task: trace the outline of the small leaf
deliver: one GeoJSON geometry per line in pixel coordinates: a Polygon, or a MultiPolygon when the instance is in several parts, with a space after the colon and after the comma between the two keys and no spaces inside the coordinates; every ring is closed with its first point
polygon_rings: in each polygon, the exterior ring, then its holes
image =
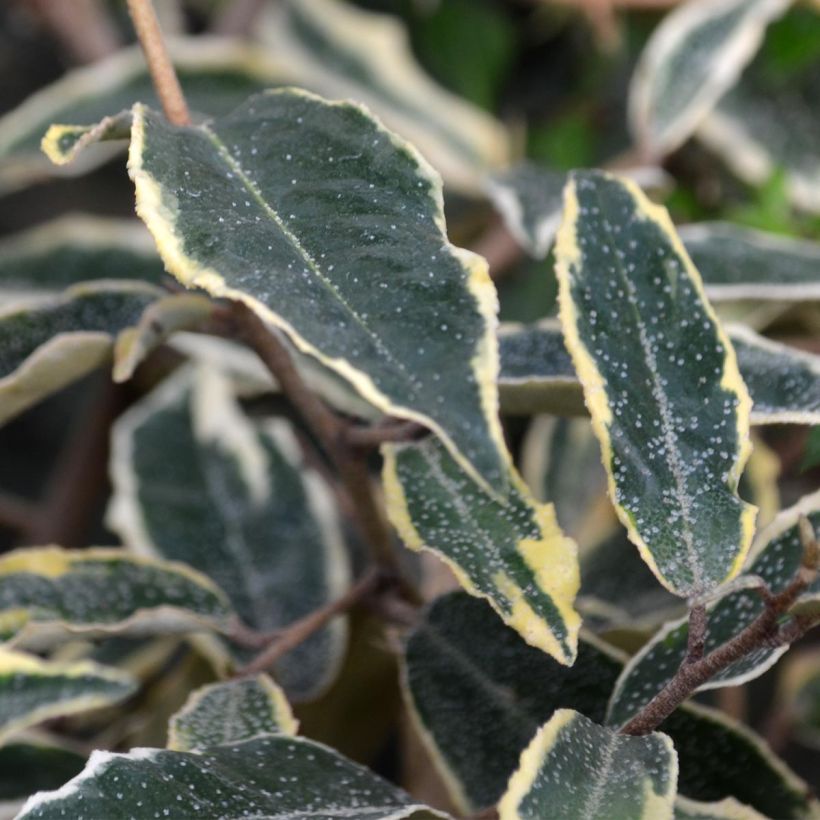
{"type": "MultiPolygon", "coordinates": [[[[562,415],[585,414],[581,389],[570,357],[566,350],[559,325],[553,320],[545,320],[534,325],[502,324],[499,332],[500,366],[499,387],[502,413],[513,415],[529,415],[543,413],[562,415]]],[[[727,324],[724,328],[734,347],[740,373],[752,398],[751,423],[757,425],[788,423],[820,424],[820,357],[762,337],[743,325],[727,324]]]]}
{"type": "Polygon", "coordinates": [[[339,0],[286,0],[267,7],[258,27],[261,43],[293,71],[293,83],[331,99],[351,99],[366,104],[391,128],[415,144],[444,178],[447,184],[465,192],[478,194],[485,170],[505,165],[510,155],[510,139],[500,123],[462,98],[449,92],[433,81],[418,65],[405,26],[393,15],[373,13],[339,0]]]}
{"type": "Polygon", "coordinates": [[[148,232],[139,221],[76,215],[69,215],[4,238],[0,243],[0,298],[6,307],[15,295],[41,291],[57,291],[80,282],[104,279],[136,279],[160,285],[164,274],[162,263],[148,232]]]}
{"type": "Polygon", "coordinates": [[[611,495],[622,524],[661,583],[680,596],[705,593],[738,573],[751,543],[756,510],[737,497],[738,480],[751,449],[748,434],[751,401],[739,373],[733,348],[704,296],[699,275],[686,254],[664,209],[651,204],[633,183],[599,172],[575,173],[565,192],[565,213],[556,252],[561,320],[567,345],[576,366],[609,477],[611,495]]]}
{"type": "Polygon", "coordinates": [[[516,472],[510,467],[508,495],[499,501],[471,480],[437,440],[430,438],[416,445],[383,446],[384,466],[383,474],[388,516],[407,546],[414,550],[429,549],[447,562],[469,594],[486,598],[501,617],[530,643],[568,665],[575,659],[580,619],[572,606],[579,582],[575,543],[560,531],[552,505],[537,504],[516,472]]]}
{"type": "Polygon", "coordinates": [[[661,156],[674,150],[684,142],[725,93],[734,84],[761,44],[767,25],[789,7],[789,0],[694,0],[669,13],[651,36],[632,80],[629,103],[631,129],[636,138],[651,156],[661,156]]]}
{"type": "Polygon", "coordinates": [[[546,816],[563,819],[608,820],[613,817],[658,820],[671,817],[676,790],[678,763],[672,742],[666,735],[654,733],[639,737],[624,736],[597,724],[571,709],[559,709],[538,732],[521,756],[520,767],[511,777],[507,791],[499,804],[499,820],[538,820],[546,816]]]}
{"type": "Polygon", "coordinates": [[[57,547],[19,549],[0,557],[0,638],[13,638],[16,645],[44,647],[65,639],[66,634],[77,633],[91,637],[113,634],[145,635],[229,628],[232,614],[224,595],[206,577],[184,565],[136,557],[116,548],[92,548],[74,552],[57,547]]]}
{"type": "Polygon", "coordinates": [[[820,243],[750,229],[728,223],[715,222],[686,225],[679,228],[679,235],[704,281],[707,294],[713,302],[731,300],[756,300],[803,301],[820,298],[820,243]]]}
{"type": "MultiPolygon", "coordinates": [[[[112,476],[114,495],[108,521],[127,546],[139,553],[182,561],[210,576],[224,591],[244,623],[262,632],[281,628],[341,595],[347,588],[350,573],[332,493],[321,477],[303,463],[298,442],[284,420],[254,423],[241,412],[226,375],[201,367],[176,373],[115,423],[112,445],[112,476]]],[[[330,684],[338,668],[346,642],[345,619],[338,619],[286,655],[275,668],[275,675],[293,698],[314,697],[330,684]]],[[[221,665],[246,662],[247,654],[237,649],[229,655],[227,646],[212,639],[207,643],[208,654],[221,665]]]]}
{"type": "Polygon", "coordinates": [[[65,663],[43,661],[31,655],[0,647],[0,741],[21,730],[51,718],[73,714],[98,708],[120,701],[132,694],[137,686],[131,677],[115,670],[87,662],[65,663]]]}
{"type": "Polygon", "coordinates": [[[413,717],[443,777],[454,803],[465,815],[496,803],[503,793],[522,751],[538,729],[560,707],[572,707],[598,722],[603,721],[606,701],[622,664],[588,641],[580,641],[577,659],[571,667],[563,666],[537,649],[526,644],[516,632],[502,624],[488,605],[459,591],[436,599],[407,641],[403,681],[413,717]]]}
{"type": "Polygon", "coordinates": [[[298,724],[282,691],[266,674],[253,677],[208,685],[193,692],[182,709],[172,717],[169,726],[168,748],[175,751],[199,751],[206,748],[250,739],[261,734],[275,734],[296,735],[298,724]]]}
{"type": "Polygon", "coordinates": [[[28,737],[24,735],[8,742],[0,747],[0,812],[4,807],[4,801],[22,801],[36,791],[58,788],[81,771],[85,767],[86,758],[69,748],[57,744],[51,740],[45,740],[35,736],[28,737]]]}
{"type": "Polygon", "coordinates": [[[94,751],[83,773],[55,792],[41,792],[28,800],[17,820],[46,820],[69,817],[110,818],[126,815],[134,820],[154,820],[158,817],[191,818],[218,818],[263,817],[272,820],[306,820],[319,817],[335,820],[347,818],[385,818],[423,820],[447,817],[415,802],[409,795],[325,746],[305,739],[271,735],[265,735],[245,741],[211,748],[198,753],[139,748],[125,754],[94,751]]]}
{"type": "Polygon", "coordinates": [[[433,429],[477,478],[500,490],[506,477],[506,453],[496,413],[495,293],[484,259],[446,243],[440,178],[412,147],[377,123],[365,110],[348,103],[329,103],[304,92],[290,90],[254,96],[228,116],[205,126],[175,127],[139,104],[135,108],[128,168],[136,186],[137,210],[153,234],[168,269],[186,285],[202,287],[212,295],[241,301],[283,332],[300,349],[350,381],[366,400],[388,414],[419,421],[433,429]]]}
{"type": "MultiPolygon", "coordinates": [[[[667,624],[633,657],[625,668],[614,691],[609,709],[608,722],[618,726],[625,723],[658,693],[673,676],[686,656],[689,626],[685,618],[667,624]]],[[[786,587],[800,567],[803,553],[798,527],[799,514],[806,515],[820,536],[820,492],[816,492],[780,514],[758,537],[747,565],[750,586],[754,584],[754,576],[759,577],[776,593],[786,587]]],[[[764,604],[759,593],[747,588],[731,592],[709,606],[709,623],[705,646],[707,653],[736,636],[763,611],[764,604]]],[[[789,646],[758,648],[737,662],[718,673],[702,686],[702,690],[742,684],[759,676],[773,665],[787,650],[789,646]]],[[[803,602],[820,598],[820,581],[816,581],[800,598],[803,602]]]]}
{"type": "Polygon", "coordinates": [[[146,283],[126,281],[82,284],[71,287],[58,296],[39,297],[0,311],[0,423],[5,422],[47,396],[78,379],[109,360],[115,335],[125,328],[137,323],[144,309],[162,295],[162,290],[146,283]]]}

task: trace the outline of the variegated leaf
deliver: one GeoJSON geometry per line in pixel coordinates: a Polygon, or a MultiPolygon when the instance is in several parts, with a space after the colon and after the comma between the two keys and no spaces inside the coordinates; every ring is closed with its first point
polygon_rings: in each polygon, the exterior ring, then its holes
{"type": "Polygon", "coordinates": [[[579,584],[576,545],[560,531],[553,506],[536,502],[512,466],[509,475],[509,492],[499,500],[474,483],[436,438],[429,438],[421,443],[409,445],[386,445],[381,449],[385,460],[383,475],[388,515],[406,545],[414,550],[429,549],[443,559],[454,571],[462,586],[471,594],[487,599],[503,620],[519,632],[527,642],[554,656],[560,663],[571,664],[575,658],[580,620],[572,605],[579,584]]]}
{"type": "Polygon", "coordinates": [[[682,597],[707,592],[739,572],[754,532],[755,509],[737,496],[738,481],[750,451],[749,428],[750,399],[739,372],[734,351],[704,295],[701,280],[681,244],[665,210],[651,204],[634,184],[597,171],[574,174],[565,191],[565,212],[556,252],[561,319],[566,341],[580,379],[610,481],[610,491],[619,516],[644,559],[666,587],[682,597]]]}
{"type": "Polygon", "coordinates": [[[31,293],[43,291],[58,291],[75,284],[92,280],[139,280],[160,285],[163,275],[162,263],[147,231],[139,221],[97,217],[77,214],[62,217],[0,240],[0,304],[7,308],[15,298],[28,297],[31,293]]]}
{"type": "MultiPolygon", "coordinates": [[[[798,526],[799,514],[807,515],[820,538],[820,492],[816,492],[782,513],[759,535],[747,565],[749,581],[747,588],[731,592],[708,606],[709,619],[705,647],[707,653],[736,636],[763,611],[764,604],[758,592],[748,587],[757,583],[753,578],[760,578],[776,593],[788,585],[800,567],[803,553],[798,526]]],[[[668,623],[633,657],[625,668],[613,693],[607,721],[617,726],[625,723],[658,693],[673,676],[687,654],[688,624],[685,618],[668,623]]],[[[783,646],[776,648],[760,647],[715,675],[701,689],[738,685],[755,678],[771,667],[789,647],[783,646]]],[[[801,597],[802,602],[820,598],[820,581],[816,581],[801,597]]]]}
{"type": "Polygon", "coordinates": [[[546,816],[562,820],[581,818],[588,820],[607,820],[614,817],[634,818],[638,820],[661,820],[671,818],[677,783],[678,763],[672,741],[665,734],[653,733],[639,737],[621,735],[569,709],[559,709],[539,731],[522,754],[519,767],[511,777],[508,788],[499,804],[499,820],[538,820],[546,816]]]}
{"type": "Polygon", "coordinates": [[[753,809],[737,801],[733,798],[725,798],[718,802],[704,802],[691,800],[686,798],[678,797],[674,804],[674,820],[767,820],[764,816],[753,809]]]}
{"type": "Polygon", "coordinates": [[[704,281],[707,294],[713,302],[732,300],[760,300],[799,301],[820,299],[820,243],[758,231],[728,223],[715,222],[685,225],[678,228],[680,237],[704,281]]]}
{"type": "MultiPolygon", "coordinates": [[[[242,413],[226,376],[215,370],[201,367],[178,372],[116,422],[113,435],[112,472],[114,495],[108,521],[127,546],[139,553],[183,561],[210,576],[226,594],[244,623],[263,632],[280,628],[342,594],[349,582],[349,568],[333,498],[323,479],[303,463],[299,444],[284,420],[254,423],[242,413]]],[[[275,667],[276,677],[294,698],[314,697],[333,680],[345,648],[345,619],[338,619],[286,655],[275,667]]],[[[208,653],[222,664],[228,662],[227,646],[213,639],[207,645],[208,653]]],[[[232,657],[240,663],[247,655],[235,648],[232,657]]]]}
{"type": "Polygon", "coordinates": [[[682,144],[738,78],[759,47],[768,24],[788,8],[790,0],[695,0],[682,5],[666,16],[661,24],[653,33],[636,70],[630,91],[630,125],[636,138],[650,156],[662,156],[682,144]]]}
{"type": "Polygon", "coordinates": [[[305,739],[264,734],[256,738],[192,753],[139,747],[126,754],[94,751],[84,771],[56,792],[42,792],[27,800],[18,820],[46,820],[69,817],[110,818],[126,815],[134,820],[153,820],[158,817],[228,819],[242,817],[263,817],[272,820],[306,820],[310,818],[378,820],[382,818],[425,820],[447,817],[414,801],[410,796],[327,747],[305,739]]]}
{"type": "Polygon", "coordinates": [[[161,296],[163,291],[147,282],[94,282],[72,286],[58,296],[43,295],[0,311],[0,424],[110,360],[115,335],[125,328],[137,323],[145,308],[161,296]]]}
{"type": "MultiPolygon", "coordinates": [[[[559,707],[579,711],[592,721],[600,722],[606,694],[613,687],[623,662],[619,654],[596,641],[580,640],[577,664],[567,668],[527,645],[516,633],[502,624],[484,604],[459,592],[438,599],[411,635],[407,647],[404,681],[415,721],[455,804],[465,814],[497,802],[530,737],[559,707]]],[[[817,808],[806,787],[765,745],[754,733],[711,710],[685,704],[659,728],[673,739],[680,763],[678,793],[695,800],[714,801],[730,796],[770,817],[808,818],[817,808]]]]}
{"type": "Polygon", "coordinates": [[[251,678],[243,678],[202,687],[191,694],[183,708],[172,717],[169,726],[168,749],[189,752],[250,739],[261,734],[276,734],[295,735],[299,726],[282,691],[266,674],[251,678]]]}
{"type": "Polygon", "coordinates": [[[385,413],[416,420],[432,428],[476,477],[500,491],[506,478],[506,454],[496,413],[495,293],[483,259],[446,243],[439,176],[413,149],[354,104],[327,102],[306,93],[290,90],[255,96],[226,117],[207,125],[178,128],[139,104],[135,108],[128,168],[136,186],[137,210],[153,234],[168,269],[186,285],[202,287],[213,295],[239,300],[284,332],[299,349],[349,380],[366,399],[385,413]]]}
{"type": "Polygon", "coordinates": [[[45,647],[65,639],[66,635],[102,636],[112,634],[146,635],[230,628],[233,618],[227,599],[206,577],[184,565],[136,557],[116,548],[92,548],[79,551],[70,551],[55,547],[20,549],[0,557],[0,638],[14,641],[15,645],[45,647]]]}
{"type": "MultiPolygon", "coordinates": [[[[562,415],[576,415],[585,413],[582,395],[573,364],[564,344],[559,325],[552,319],[533,325],[501,324],[499,342],[501,366],[499,385],[502,413],[513,415],[552,413],[562,415]]],[[[734,347],[740,373],[752,399],[750,422],[756,425],[788,423],[820,424],[820,357],[767,339],[741,324],[726,324],[725,329],[734,347]]]]}
{"type": "Polygon", "coordinates": [[[422,71],[415,59],[406,29],[394,16],[369,12],[343,0],[286,0],[268,6],[260,21],[258,30],[261,43],[286,64],[293,73],[295,84],[332,99],[352,99],[366,104],[391,128],[413,143],[442,175],[447,185],[474,194],[479,191],[486,171],[506,164],[510,154],[509,138],[501,125],[484,112],[445,90],[422,71]]]}
{"type": "Polygon", "coordinates": [[[120,701],[135,692],[135,682],[129,675],[89,662],[67,663],[45,661],[25,653],[0,647],[0,741],[6,740],[10,735],[48,719],[94,709],[120,701]]]}

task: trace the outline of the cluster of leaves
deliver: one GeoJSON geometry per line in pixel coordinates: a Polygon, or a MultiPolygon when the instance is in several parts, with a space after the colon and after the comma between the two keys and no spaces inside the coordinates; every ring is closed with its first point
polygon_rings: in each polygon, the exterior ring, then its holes
{"type": "MultiPolygon", "coordinates": [[[[820,356],[783,342],[816,329],[820,244],[725,222],[701,221],[676,228],[666,209],[650,200],[670,194],[676,161],[697,141],[749,185],[761,185],[778,170],[782,196],[802,226],[820,211],[815,113],[807,106],[819,62],[783,59],[777,38],[812,38],[818,10],[779,0],[691,0],[668,14],[652,32],[630,82],[628,121],[635,150],[605,170],[565,170],[516,159],[512,134],[497,119],[433,82],[417,65],[401,22],[339,0],[287,0],[260,7],[251,39],[191,37],[170,44],[192,122],[169,123],[137,47],[71,72],[0,119],[0,190],[7,194],[54,175],[86,173],[126,151],[140,221],[72,215],[2,240],[0,258],[0,422],[6,423],[95,370],[134,386],[134,402],[111,425],[107,526],[122,545],[74,550],[37,544],[0,555],[0,794],[20,817],[444,817],[496,809],[501,818],[805,818],[820,813],[810,789],[749,728],[688,696],[748,682],[768,671],[819,616],[820,491],[780,507],[777,457],[750,428],[820,422],[820,356]],[[444,219],[445,193],[456,211],[485,212],[489,200],[533,264],[550,256],[558,302],[536,323],[498,322],[497,262],[451,244],[444,219]],[[376,756],[350,737],[382,719],[377,691],[399,679],[405,702],[383,708],[390,730],[400,708],[428,758],[447,794],[417,799],[348,758],[376,756]],[[372,502],[378,460],[378,506],[406,547],[438,557],[434,565],[383,544],[346,471],[356,462],[359,487],[372,502]],[[411,576],[443,575],[451,590],[421,607],[411,576]],[[679,682],[686,669],[690,687],[642,730],[633,729],[679,682]],[[377,459],[341,438],[359,432],[381,444],[377,459]],[[270,374],[244,340],[270,365],[269,344],[291,364],[270,374]],[[791,96],[771,96],[773,53],[791,96]]],[[[820,662],[815,651],[788,653],[777,695],[805,746],[818,746],[820,662]]],[[[546,289],[542,276],[518,271],[501,286],[546,289]]],[[[498,84],[478,83],[470,97],[488,105],[498,84]]],[[[439,17],[484,14],[443,1],[439,17]]],[[[429,39],[432,68],[455,81],[429,39]]]]}

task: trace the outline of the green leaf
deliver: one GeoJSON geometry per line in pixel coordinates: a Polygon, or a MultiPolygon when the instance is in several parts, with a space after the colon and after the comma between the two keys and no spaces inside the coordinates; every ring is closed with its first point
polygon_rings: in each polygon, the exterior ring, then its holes
{"type": "MultiPolygon", "coordinates": [[[[458,593],[437,600],[409,639],[404,680],[414,719],[420,724],[421,735],[457,806],[466,813],[496,802],[529,739],[557,708],[571,708],[600,723],[606,694],[612,688],[622,665],[619,654],[597,642],[580,641],[577,663],[568,669],[531,647],[495,617],[486,605],[458,593]]],[[[777,759],[754,733],[711,710],[689,705],[679,708],[659,729],[672,738],[680,761],[678,791],[691,799],[714,802],[730,795],[772,818],[804,818],[817,808],[804,784],[777,759]]]]}
{"type": "Polygon", "coordinates": [[[679,228],[679,234],[689,254],[704,280],[707,294],[712,301],[739,300],[762,300],[803,301],[820,299],[820,243],[750,229],[727,223],[714,222],[687,225],[679,228]]]}
{"type": "MultiPolygon", "coordinates": [[[[687,655],[688,625],[685,618],[668,623],[633,657],[625,668],[613,693],[607,721],[614,725],[622,725],[634,715],[660,691],[673,676],[687,655]]],[[[803,553],[798,527],[799,514],[806,515],[820,537],[820,492],[816,492],[782,513],[758,536],[745,570],[749,576],[761,578],[776,593],[786,587],[800,567],[803,553]]],[[[709,652],[736,636],[764,610],[764,604],[759,593],[747,588],[731,592],[708,606],[709,622],[704,651],[709,652]]],[[[772,666],[787,651],[788,645],[775,648],[760,647],[712,677],[700,690],[738,685],[756,678],[772,666]]],[[[816,581],[800,598],[803,602],[820,598],[820,581],[816,581]]]]}
{"type": "Polygon", "coordinates": [[[0,296],[5,306],[15,294],[42,291],[57,291],[74,284],[90,280],[111,279],[121,280],[136,279],[160,285],[164,274],[162,264],[149,234],[139,221],[96,217],[76,214],[59,218],[5,238],[0,243],[0,296]]]}
{"type": "Polygon", "coordinates": [[[137,323],[144,309],[164,293],[159,289],[145,282],[111,282],[76,284],[59,295],[34,298],[0,311],[0,424],[110,360],[115,335],[125,328],[137,323]]]}
{"type": "Polygon", "coordinates": [[[680,7],[666,16],[649,40],[632,80],[629,103],[631,131],[649,156],[658,156],[671,152],[684,142],[725,93],[732,87],[761,44],[767,25],[789,7],[789,0],[695,0],[680,7]]]}
{"type": "Polygon", "coordinates": [[[570,667],[563,666],[544,653],[526,644],[516,632],[504,626],[488,605],[459,591],[436,599],[407,641],[403,680],[412,715],[457,808],[465,815],[496,803],[501,796],[524,748],[537,731],[560,706],[575,709],[598,723],[604,720],[606,702],[622,664],[588,641],[580,641],[576,662],[570,667]]]}
{"type": "Polygon", "coordinates": [[[186,285],[202,287],[214,296],[240,300],[287,335],[296,346],[351,382],[365,399],[384,412],[423,423],[433,429],[474,475],[500,491],[506,478],[506,453],[496,411],[495,293],[484,259],[446,243],[440,178],[412,147],[385,129],[364,110],[349,103],[329,103],[303,92],[290,90],[254,96],[229,116],[205,126],[175,127],[139,104],[135,108],[128,168],[136,186],[137,210],[153,234],[168,269],[186,285]]]}
{"type": "Polygon", "coordinates": [[[413,54],[405,28],[394,16],[369,12],[338,0],[287,0],[268,6],[257,28],[263,45],[285,63],[293,73],[293,83],[330,99],[352,99],[363,103],[373,110],[388,126],[416,145],[449,184],[465,192],[478,193],[485,171],[507,164],[510,153],[510,143],[506,132],[495,119],[433,82],[420,68],[413,54]]]}
{"type": "Polygon", "coordinates": [[[86,758],[71,749],[34,736],[30,737],[22,736],[11,741],[0,747],[0,812],[5,808],[4,803],[23,800],[36,791],[41,790],[56,789],[80,772],[85,766],[86,758]]]}
{"type": "Polygon", "coordinates": [[[175,751],[199,751],[206,748],[250,739],[261,734],[277,734],[296,735],[298,724],[282,691],[266,674],[205,686],[192,693],[183,708],[172,717],[169,726],[168,748],[175,751]]]}
{"type": "MultiPolygon", "coordinates": [[[[299,444],[284,419],[254,423],[241,412],[227,377],[215,370],[202,367],[178,372],[116,422],[112,442],[112,476],[114,495],[108,521],[127,546],[139,553],[183,561],[210,576],[226,594],[244,623],[263,632],[283,627],[341,595],[347,589],[350,572],[332,494],[322,478],[303,463],[299,444]]],[[[286,655],[275,667],[275,675],[293,698],[314,697],[329,685],[338,669],[346,642],[345,619],[338,619],[286,655]]],[[[246,654],[211,639],[206,650],[221,665],[248,660],[246,654]]]]}
{"type": "Polygon", "coordinates": [[[792,653],[785,659],[779,669],[776,698],[773,707],[791,730],[791,739],[812,750],[820,750],[820,649],[809,647],[792,653]]]}
{"type": "Polygon", "coordinates": [[[487,599],[502,619],[520,633],[528,643],[548,653],[562,663],[571,664],[575,657],[580,619],[572,606],[579,582],[575,543],[560,531],[552,505],[537,504],[512,466],[509,475],[509,492],[500,501],[473,482],[436,439],[430,438],[415,445],[383,445],[384,466],[383,476],[388,516],[407,546],[414,550],[429,549],[445,561],[468,593],[487,599]]]}
{"type": "Polygon", "coordinates": [[[120,701],[132,694],[136,688],[135,683],[129,675],[89,662],[67,663],[43,661],[31,655],[0,646],[0,742],[15,733],[48,719],[94,709],[120,701]]]}
{"type": "Polygon", "coordinates": [[[746,805],[740,803],[733,798],[726,798],[718,802],[709,803],[678,797],[675,802],[674,820],[766,820],[765,817],[746,805]]]}
{"type": "Polygon", "coordinates": [[[499,804],[499,820],[538,820],[545,817],[605,820],[615,817],[655,820],[671,816],[676,790],[678,763],[672,742],[665,734],[653,733],[639,737],[624,736],[597,724],[571,709],[559,709],[539,731],[522,754],[519,768],[511,777],[507,791],[499,804]]]}
{"type": "Polygon", "coordinates": [[[815,426],[810,431],[801,465],[801,469],[805,471],[813,468],[820,464],[820,427],[815,426]]]}
{"type": "MultiPolygon", "coordinates": [[[[800,72],[784,81],[773,72],[764,55],[760,55],[744,73],[737,85],[723,97],[712,113],[700,123],[697,133],[698,140],[721,158],[735,175],[750,185],[762,186],[777,173],[783,173],[788,198],[795,207],[815,214],[820,213],[820,196],[817,189],[820,176],[820,154],[817,147],[820,136],[816,105],[818,90],[818,59],[813,59],[800,72]]],[[[813,15],[817,12],[807,10],[802,13],[813,15]]]]}
{"type": "Polygon", "coordinates": [[[633,183],[599,172],[575,173],[565,191],[565,217],[559,234],[556,255],[561,320],[567,344],[580,379],[610,480],[611,495],[620,519],[652,570],[669,590],[684,597],[707,592],[739,572],[753,537],[756,508],[743,503],[737,495],[738,480],[751,450],[748,431],[751,400],[739,373],[733,348],[705,298],[700,277],[682,247],[665,209],[652,205],[633,183]]]}
{"type": "MultiPolygon", "coordinates": [[[[531,325],[502,324],[499,332],[500,368],[499,385],[502,413],[513,415],[528,415],[542,413],[577,415],[585,413],[582,394],[572,361],[566,349],[559,325],[552,319],[531,325]]],[[[788,423],[820,424],[820,378],[820,357],[767,339],[739,324],[726,324],[725,329],[734,347],[740,372],[752,399],[750,422],[756,425],[788,423]]]]}
{"type": "Polygon", "coordinates": [[[94,751],[84,771],[58,791],[39,793],[28,800],[18,818],[22,820],[46,820],[69,817],[118,818],[125,812],[133,820],[216,818],[263,817],[272,820],[304,820],[320,817],[330,820],[385,818],[424,820],[447,817],[415,802],[410,796],[330,749],[312,741],[284,736],[265,735],[245,741],[216,747],[198,753],[139,748],[127,754],[94,751]]]}
{"type": "Polygon", "coordinates": [[[19,549],[0,557],[0,639],[14,639],[15,645],[50,646],[76,633],[91,637],[113,634],[147,635],[229,628],[233,616],[224,594],[204,576],[183,565],[132,556],[117,548],[94,548],[72,551],[56,547],[19,549]]]}

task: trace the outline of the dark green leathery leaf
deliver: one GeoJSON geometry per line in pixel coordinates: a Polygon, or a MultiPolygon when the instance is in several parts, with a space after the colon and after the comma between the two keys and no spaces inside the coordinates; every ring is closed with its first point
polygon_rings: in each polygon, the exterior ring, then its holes
{"type": "MultiPolygon", "coordinates": [[[[604,702],[624,663],[619,654],[597,642],[580,641],[578,659],[573,667],[566,668],[529,646],[516,633],[497,620],[483,603],[459,593],[438,599],[411,636],[407,648],[404,681],[415,720],[454,801],[465,814],[498,801],[529,739],[557,708],[570,708],[597,722],[603,722],[604,702]],[[477,722],[476,712],[490,716],[477,722]]],[[[806,818],[817,808],[804,784],[770,752],[756,734],[711,710],[684,704],[659,729],[674,740],[680,763],[679,793],[700,801],[715,801],[731,796],[771,817],[806,818]]]]}
{"type": "Polygon", "coordinates": [[[383,476],[388,516],[407,546],[414,550],[429,549],[446,561],[468,593],[487,599],[502,618],[530,643],[569,665],[575,658],[580,620],[572,605],[579,585],[576,544],[560,531],[552,505],[536,503],[514,468],[510,468],[508,494],[500,500],[485,491],[469,477],[438,440],[431,437],[421,443],[409,445],[385,445],[383,476]]]}
{"type": "Polygon", "coordinates": [[[136,557],[116,548],[89,548],[77,552],[54,547],[20,549],[0,557],[0,638],[12,639],[16,645],[44,647],[64,640],[68,633],[89,636],[115,634],[160,634],[230,628],[233,618],[227,599],[206,577],[184,565],[136,557]]]}
{"type": "Polygon", "coordinates": [[[634,135],[652,157],[670,152],[684,142],[737,79],[760,45],[767,25],[785,11],[789,4],[789,0],[696,0],[678,8],[668,15],[652,35],[633,78],[630,93],[630,123],[634,135]]]}
{"type": "MultiPolygon", "coordinates": [[[[625,723],[658,693],[673,676],[687,655],[688,625],[686,618],[668,623],[633,657],[625,668],[614,690],[607,720],[616,726],[625,723]]],[[[801,564],[803,552],[798,526],[798,515],[806,515],[820,537],[820,491],[804,498],[796,506],[781,513],[758,537],[747,565],[750,586],[757,583],[756,578],[761,578],[773,592],[780,592],[793,579],[801,564]]],[[[709,652],[736,636],[764,610],[764,604],[759,593],[753,589],[747,588],[730,592],[708,607],[709,623],[704,651],[709,652]]],[[[739,685],[760,675],[772,666],[789,648],[785,645],[776,648],[760,647],[713,676],[701,689],[739,685]]],[[[820,598],[820,581],[815,581],[799,599],[799,603],[820,598]]]]}
{"type": "MultiPolygon", "coordinates": [[[[240,409],[227,376],[208,367],[179,371],[115,423],[112,450],[113,499],[108,521],[127,546],[139,553],[180,560],[208,575],[226,594],[243,622],[261,632],[280,628],[338,597],[347,587],[350,572],[332,494],[322,478],[303,463],[299,445],[284,419],[253,423],[240,409]]],[[[291,697],[303,699],[317,695],[330,684],[338,668],[345,647],[346,621],[341,617],[283,657],[272,671],[291,697]]],[[[205,636],[196,638],[215,661],[244,663],[248,654],[235,647],[230,655],[224,642],[205,636]]]]}
{"type": "Polygon", "coordinates": [[[104,281],[75,285],[58,295],[39,295],[0,311],[0,424],[109,360],[115,337],[121,330],[137,323],[144,309],[164,293],[149,283],[104,281]]]}
{"type": "Polygon", "coordinates": [[[507,791],[499,803],[499,820],[538,820],[547,816],[556,820],[607,820],[614,817],[633,818],[637,820],[658,820],[671,817],[676,790],[678,763],[672,741],[660,732],[637,737],[624,736],[597,724],[571,709],[559,709],[539,731],[521,755],[520,766],[512,776],[507,791]]]}
{"type": "Polygon", "coordinates": [[[70,748],[59,744],[50,738],[41,738],[32,732],[15,738],[0,746],[0,813],[10,801],[22,801],[35,792],[41,790],[56,789],[83,770],[86,760],[85,756],[70,748]]]}
{"type": "Polygon", "coordinates": [[[168,748],[177,751],[196,751],[206,748],[250,739],[261,734],[296,734],[298,726],[282,690],[266,675],[259,675],[253,678],[244,678],[208,685],[191,693],[184,707],[171,718],[169,725],[168,748]]]}
{"type": "Polygon", "coordinates": [[[65,663],[45,661],[25,653],[0,647],[0,741],[21,730],[51,718],[96,709],[122,700],[135,692],[135,682],[129,675],[89,662],[65,663]]]}
{"type": "Polygon", "coordinates": [[[507,458],[496,413],[496,344],[493,329],[497,298],[483,259],[448,244],[444,231],[440,177],[413,148],[383,127],[363,109],[350,103],[329,103],[304,92],[285,90],[254,96],[228,116],[207,125],[177,128],[141,105],[135,106],[128,168],[136,186],[137,210],[152,232],[168,269],[186,285],[202,287],[213,295],[240,300],[290,337],[296,346],[348,379],[366,399],[386,413],[418,421],[432,428],[476,477],[499,490],[504,486],[507,458]]]}
{"type": "Polygon", "coordinates": [[[41,792],[28,800],[18,820],[45,820],[69,817],[118,817],[125,811],[132,820],[153,820],[157,817],[170,817],[182,820],[230,820],[241,817],[264,817],[273,820],[307,820],[311,818],[373,820],[429,820],[447,817],[414,801],[409,795],[323,745],[305,739],[271,735],[264,735],[241,742],[213,747],[198,753],[142,748],[123,754],[95,751],[84,771],[56,792],[41,792]]]}
{"type": "Polygon", "coordinates": [[[622,665],[596,646],[582,639],[574,665],[565,667],[541,651],[526,644],[516,632],[504,625],[486,603],[458,591],[436,599],[407,642],[403,680],[411,712],[457,807],[466,814],[496,803],[503,793],[524,747],[558,707],[574,708],[599,723],[604,719],[606,702],[622,665]]]}
{"type": "Polygon", "coordinates": [[[743,503],[737,495],[738,480],[751,449],[749,439],[750,398],[740,375],[732,346],[705,297],[700,277],[685,252],[665,210],[650,203],[635,185],[602,172],[574,173],[565,191],[565,212],[556,252],[561,322],[599,441],[616,511],[650,567],[665,586],[682,597],[707,592],[739,572],[752,540],[756,508],[743,503]]]}
{"type": "MultiPolygon", "coordinates": [[[[548,319],[533,325],[502,324],[499,331],[500,363],[499,388],[502,413],[515,415],[553,413],[561,415],[577,415],[585,413],[581,388],[557,322],[548,319]]],[[[820,424],[820,357],[768,339],[740,324],[727,324],[725,329],[734,347],[741,375],[752,399],[750,422],[756,425],[788,423],[820,424]]]]}

